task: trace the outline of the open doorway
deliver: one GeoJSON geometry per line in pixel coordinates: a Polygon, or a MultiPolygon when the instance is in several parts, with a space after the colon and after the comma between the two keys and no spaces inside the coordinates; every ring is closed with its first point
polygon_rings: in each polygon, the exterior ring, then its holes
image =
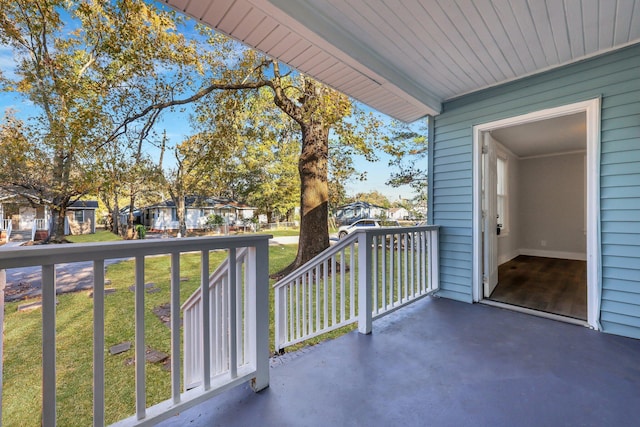
{"type": "Polygon", "coordinates": [[[474,300],[490,303],[597,327],[599,306],[598,271],[598,195],[599,99],[488,123],[474,127],[474,262],[474,300]]]}

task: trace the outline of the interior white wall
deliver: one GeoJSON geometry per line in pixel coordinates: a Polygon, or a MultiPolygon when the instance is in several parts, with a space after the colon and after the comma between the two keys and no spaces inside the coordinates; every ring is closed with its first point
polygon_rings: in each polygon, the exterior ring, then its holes
{"type": "Polygon", "coordinates": [[[520,232],[519,238],[520,254],[576,259],[586,259],[585,182],[585,153],[576,153],[520,160],[518,171],[518,216],[520,232]]]}

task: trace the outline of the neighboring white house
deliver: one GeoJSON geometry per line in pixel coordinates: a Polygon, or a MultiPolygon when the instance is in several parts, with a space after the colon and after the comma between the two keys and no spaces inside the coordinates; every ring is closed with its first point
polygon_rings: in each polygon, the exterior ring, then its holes
{"type": "Polygon", "coordinates": [[[399,208],[390,208],[388,211],[388,218],[398,220],[405,220],[409,218],[409,211],[406,209],[402,207],[397,207],[399,208]]]}
{"type": "MultiPolygon", "coordinates": [[[[207,219],[210,215],[219,215],[224,218],[226,225],[238,225],[253,218],[255,213],[256,209],[247,205],[230,199],[214,198],[205,198],[194,196],[187,196],[185,200],[186,211],[185,220],[187,229],[191,230],[196,229],[204,229],[206,225],[207,219]]],[[[163,230],[177,230],[179,227],[176,204],[171,200],[165,200],[165,201],[142,209],[142,223],[151,230],[165,231],[163,230]]]]}

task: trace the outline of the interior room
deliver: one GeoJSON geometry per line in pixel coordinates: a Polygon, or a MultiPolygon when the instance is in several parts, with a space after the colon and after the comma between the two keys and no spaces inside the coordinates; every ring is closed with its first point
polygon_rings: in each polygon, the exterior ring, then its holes
{"type": "Polygon", "coordinates": [[[582,320],[587,320],[586,213],[586,118],[584,112],[493,130],[490,135],[496,144],[498,192],[497,196],[499,233],[497,238],[498,284],[487,298],[498,302],[582,320]]]}

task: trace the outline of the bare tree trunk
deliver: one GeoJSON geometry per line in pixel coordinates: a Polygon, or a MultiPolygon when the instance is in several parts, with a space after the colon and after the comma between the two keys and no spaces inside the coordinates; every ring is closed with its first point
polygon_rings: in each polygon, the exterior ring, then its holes
{"type": "Polygon", "coordinates": [[[175,202],[176,204],[178,223],[179,221],[179,232],[182,237],[186,237],[186,222],[185,217],[186,213],[185,198],[184,194],[180,194],[175,202]]]}
{"type": "Polygon", "coordinates": [[[301,186],[301,217],[298,250],[295,261],[277,275],[285,275],[302,265],[329,247],[328,214],[328,139],[329,129],[318,123],[302,126],[302,150],[298,164],[301,186]]]}
{"type": "Polygon", "coordinates": [[[133,212],[135,204],[135,193],[133,190],[130,192],[129,203],[129,210],[127,218],[126,239],[129,240],[135,238],[134,226],[133,221],[134,223],[134,214],[133,212]]]}
{"type": "Polygon", "coordinates": [[[65,226],[66,207],[55,206],[51,208],[51,224],[49,236],[49,241],[58,242],[63,242],[65,239],[65,226]]]}

